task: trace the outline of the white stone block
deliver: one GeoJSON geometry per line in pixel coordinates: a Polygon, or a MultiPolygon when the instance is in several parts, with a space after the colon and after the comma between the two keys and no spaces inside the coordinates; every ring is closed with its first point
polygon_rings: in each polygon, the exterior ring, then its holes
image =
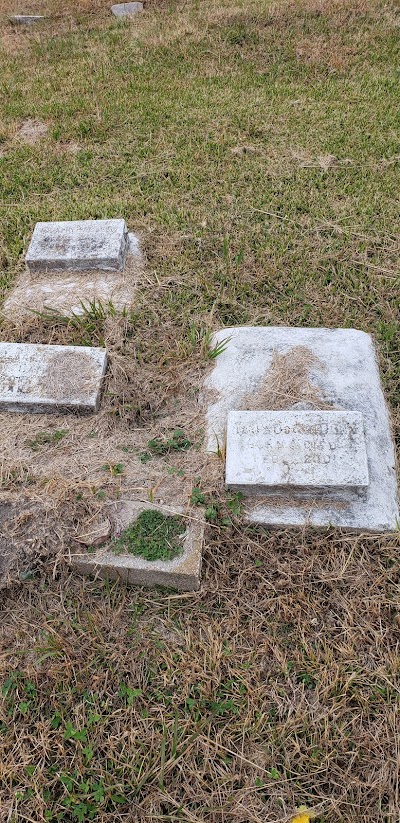
{"type": "Polygon", "coordinates": [[[78,411],[93,412],[97,410],[100,402],[101,386],[107,363],[107,351],[100,348],[14,343],[0,343],[0,410],[28,413],[78,411]]]}
{"type": "Polygon", "coordinates": [[[289,487],[313,494],[319,491],[326,493],[344,488],[356,490],[368,486],[368,467],[362,416],[359,412],[341,411],[286,411],[231,411],[228,415],[226,455],[226,485],[232,489],[262,493],[266,491],[280,491],[289,487]]]}
{"type": "Polygon", "coordinates": [[[143,11],[143,2],[129,2],[125,3],[114,4],[111,8],[113,15],[119,17],[129,17],[139,12],[143,11]]]}
{"type": "Polygon", "coordinates": [[[10,22],[14,23],[19,24],[31,25],[46,19],[44,15],[37,15],[22,14],[18,15],[14,15],[10,16],[10,22]]]}
{"type": "MultiPolygon", "coordinates": [[[[284,355],[286,364],[290,364],[290,357],[300,346],[311,355],[312,364],[309,369],[308,378],[326,408],[338,411],[357,411],[363,418],[369,477],[369,485],[355,493],[349,488],[338,501],[333,494],[315,503],[311,500],[295,500],[291,489],[275,499],[267,494],[263,499],[246,496],[247,519],[252,522],[282,527],[311,525],[324,527],[331,525],[353,530],[379,532],[396,530],[400,521],[395,455],[389,415],[381,384],[376,354],[372,338],[364,332],[352,329],[297,328],[277,327],[239,327],[223,329],[214,336],[214,345],[230,338],[223,353],[216,358],[213,370],[206,381],[206,389],[209,394],[206,443],[210,452],[224,449],[228,415],[231,410],[252,410],[252,401],[273,372],[275,357],[284,355]]],[[[264,406],[256,405],[258,409],[279,409],[279,397],[273,396],[269,407],[267,395],[264,406]]],[[[286,402],[286,409],[300,408],[294,396],[293,403],[286,402]]]]}
{"type": "Polygon", "coordinates": [[[107,270],[119,270],[123,268],[128,246],[128,231],[124,219],[69,221],[55,222],[40,222],[36,224],[26,258],[26,262],[30,271],[78,271],[94,269],[107,270]]]}

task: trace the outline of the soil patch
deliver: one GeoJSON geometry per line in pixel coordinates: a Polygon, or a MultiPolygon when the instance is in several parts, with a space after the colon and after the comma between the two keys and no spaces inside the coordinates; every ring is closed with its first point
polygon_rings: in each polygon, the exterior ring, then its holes
{"type": "Polygon", "coordinates": [[[48,125],[40,120],[28,119],[22,123],[16,134],[16,138],[28,144],[32,145],[45,137],[48,132],[48,125]]]}

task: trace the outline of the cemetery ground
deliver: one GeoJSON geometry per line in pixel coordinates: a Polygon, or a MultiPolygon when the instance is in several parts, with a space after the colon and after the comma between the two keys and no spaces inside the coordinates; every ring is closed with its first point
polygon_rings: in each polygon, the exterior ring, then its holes
{"type": "MultiPolygon", "coordinates": [[[[1,0],[0,63],[1,293],[3,300],[24,270],[24,255],[36,221],[123,217],[140,238],[146,262],[137,277],[132,311],[96,304],[74,319],[52,312],[2,320],[1,340],[107,346],[110,360],[100,412],[93,416],[1,415],[0,447],[1,523],[7,523],[7,539],[0,539],[3,577],[1,633],[0,821],[184,821],[188,823],[255,823],[290,820],[303,804],[321,821],[397,821],[399,816],[399,535],[352,535],[333,530],[269,530],[244,524],[240,496],[224,492],[222,456],[204,454],[201,385],[218,354],[210,337],[214,330],[239,324],[356,327],[374,335],[396,436],[399,430],[400,371],[399,362],[398,67],[399,3],[379,0],[322,0],[148,2],[142,15],[125,25],[112,18],[107,3],[31,2],[28,11],[47,15],[46,21],[24,28],[10,25],[5,16],[24,10],[8,0],[1,0]],[[138,588],[81,578],[67,565],[71,551],[107,537],[107,505],[134,496],[151,502],[188,503],[207,522],[201,588],[197,593],[138,588]]],[[[284,391],[293,393],[296,381],[285,380],[284,391]]]]}

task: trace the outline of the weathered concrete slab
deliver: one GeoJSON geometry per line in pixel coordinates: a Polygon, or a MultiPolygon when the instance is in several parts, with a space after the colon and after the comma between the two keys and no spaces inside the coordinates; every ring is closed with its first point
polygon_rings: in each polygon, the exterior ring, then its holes
{"type": "Polygon", "coordinates": [[[369,485],[364,488],[343,490],[340,501],[333,492],[318,500],[295,498],[291,489],[283,490],[281,496],[247,497],[247,516],[250,521],[277,526],[337,526],[353,530],[380,532],[396,530],[400,518],[394,448],[389,415],[381,385],[374,344],[370,336],[355,329],[313,329],[274,327],[240,327],[223,329],[214,336],[214,344],[230,338],[225,351],[216,358],[214,368],[206,383],[210,399],[207,415],[207,447],[210,452],[224,449],[228,415],[231,410],[249,410],[260,407],[258,401],[261,396],[264,410],[280,408],[309,410],[321,408],[329,410],[358,412],[363,418],[369,477],[369,485]],[[276,366],[277,357],[285,361],[285,383],[296,387],[296,352],[301,351],[309,354],[307,377],[309,392],[296,397],[280,386],[276,366]],[[290,370],[291,357],[294,365],[292,374],[290,370]],[[303,399],[307,396],[312,399],[308,403],[303,399]]]}
{"type": "MultiPolygon", "coordinates": [[[[169,561],[148,561],[141,557],[130,554],[116,554],[109,549],[99,549],[93,554],[87,552],[77,553],[71,556],[71,563],[80,573],[94,575],[104,579],[118,579],[130,584],[146,586],[162,585],[184,591],[198,590],[200,586],[202,551],[204,536],[204,522],[197,520],[189,520],[183,541],[183,554],[169,561]]],[[[163,507],[141,502],[131,501],[119,505],[113,533],[117,536],[145,510],[154,509],[170,515],[184,513],[181,508],[163,507]]]]}
{"type": "Polygon", "coordinates": [[[120,17],[129,17],[139,12],[143,11],[143,2],[129,2],[127,3],[123,3],[115,4],[111,7],[111,11],[115,16],[120,17]]]}
{"type": "Polygon", "coordinates": [[[99,407],[102,380],[107,364],[107,354],[105,349],[98,348],[32,344],[0,343],[0,410],[28,413],[78,411],[95,412],[99,407]]]}
{"type": "Polygon", "coordinates": [[[10,22],[17,24],[26,25],[31,25],[38,22],[42,21],[46,19],[44,15],[38,15],[21,14],[17,15],[13,15],[9,17],[10,22]]]}
{"type": "Polygon", "coordinates": [[[315,494],[317,490],[327,493],[342,488],[357,490],[368,486],[368,468],[362,415],[357,412],[319,411],[286,411],[231,411],[228,415],[226,455],[226,485],[232,489],[262,493],[267,490],[278,491],[290,487],[315,494]]]}
{"type": "Polygon", "coordinates": [[[26,258],[26,262],[31,272],[38,271],[75,271],[96,269],[103,270],[119,270],[123,268],[128,245],[128,232],[125,221],[121,219],[102,220],[71,221],[53,222],[40,222],[36,224],[26,258]]]}

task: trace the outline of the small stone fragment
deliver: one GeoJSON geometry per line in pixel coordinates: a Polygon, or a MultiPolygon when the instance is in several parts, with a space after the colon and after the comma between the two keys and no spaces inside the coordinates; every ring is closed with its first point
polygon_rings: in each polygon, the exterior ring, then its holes
{"type": "Polygon", "coordinates": [[[76,538],[79,543],[85,546],[95,546],[93,547],[101,546],[107,539],[110,535],[111,531],[111,524],[108,518],[96,524],[91,524],[85,532],[76,538]]]}
{"type": "Polygon", "coordinates": [[[143,11],[143,2],[129,2],[125,3],[114,4],[111,8],[112,13],[117,17],[129,17],[139,12],[143,11]]]}

